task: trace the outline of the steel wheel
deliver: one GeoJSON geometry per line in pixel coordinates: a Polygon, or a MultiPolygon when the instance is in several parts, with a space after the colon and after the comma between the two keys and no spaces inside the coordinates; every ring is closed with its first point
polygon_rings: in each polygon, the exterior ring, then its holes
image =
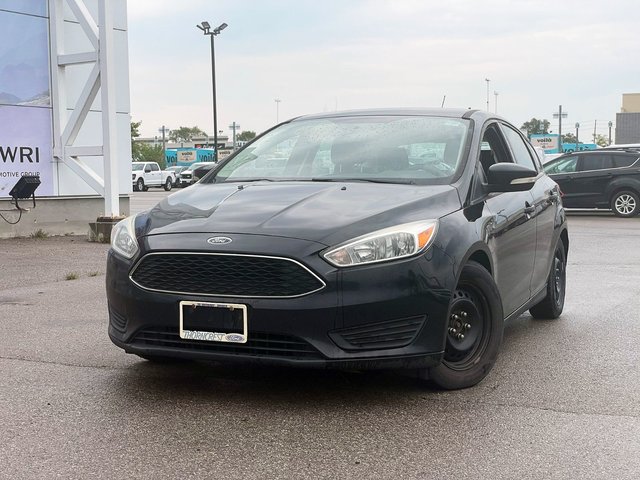
{"type": "Polygon", "coordinates": [[[564,307],[566,287],[566,275],[567,255],[563,241],[559,241],[555,249],[550,271],[547,281],[546,297],[541,302],[530,308],[530,313],[534,318],[545,319],[554,319],[560,316],[564,307]]]}
{"type": "Polygon", "coordinates": [[[456,288],[453,292],[449,305],[443,358],[441,363],[422,372],[423,376],[440,388],[449,389],[457,389],[470,387],[478,383],[489,373],[497,358],[503,334],[503,312],[499,292],[491,275],[482,265],[470,260],[463,268],[456,288]]]}
{"type": "Polygon", "coordinates": [[[462,285],[454,293],[450,308],[449,323],[444,358],[444,363],[453,370],[464,370],[475,363],[485,350],[488,338],[485,331],[485,325],[488,314],[488,308],[481,294],[475,290],[473,286],[467,285],[462,285]]]}

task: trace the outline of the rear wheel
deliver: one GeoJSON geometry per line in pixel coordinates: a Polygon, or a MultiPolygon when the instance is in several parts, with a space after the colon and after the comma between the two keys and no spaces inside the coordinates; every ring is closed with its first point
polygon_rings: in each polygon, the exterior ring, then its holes
{"type": "Polygon", "coordinates": [[[534,306],[529,310],[532,316],[537,319],[554,319],[559,317],[563,310],[565,297],[566,283],[566,252],[563,242],[559,241],[556,247],[547,283],[547,295],[541,302],[534,306]]]}
{"type": "Polygon", "coordinates": [[[171,177],[168,177],[164,185],[164,189],[165,191],[169,191],[172,189],[173,185],[172,180],[171,182],[171,177]]]}
{"type": "Polygon", "coordinates": [[[476,262],[470,262],[463,269],[459,282],[450,302],[445,350],[442,363],[425,371],[429,379],[439,387],[445,389],[458,389],[470,387],[481,381],[491,370],[497,358],[503,335],[503,313],[500,296],[493,278],[485,268],[476,262]]]}
{"type": "Polygon", "coordinates": [[[640,210],[640,202],[638,194],[633,191],[628,190],[624,190],[615,193],[612,198],[611,203],[611,207],[615,215],[622,217],[631,217],[636,215],[640,210]]]}

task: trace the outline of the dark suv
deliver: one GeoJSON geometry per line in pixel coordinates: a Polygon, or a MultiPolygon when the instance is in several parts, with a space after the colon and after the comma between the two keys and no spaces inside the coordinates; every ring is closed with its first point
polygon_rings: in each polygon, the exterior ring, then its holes
{"type": "Polygon", "coordinates": [[[585,151],[563,155],[546,164],[543,168],[550,177],[558,183],[563,193],[563,205],[568,208],[602,208],[611,209],[617,216],[626,217],[634,216],[640,212],[640,148],[608,149],[604,148],[593,151],[585,151]]]}

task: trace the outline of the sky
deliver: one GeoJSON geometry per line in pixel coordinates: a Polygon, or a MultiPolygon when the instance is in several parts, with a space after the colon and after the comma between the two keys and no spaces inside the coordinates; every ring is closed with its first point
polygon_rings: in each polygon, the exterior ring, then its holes
{"type": "Polygon", "coordinates": [[[141,136],[156,136],[160,127],[196,126],[213,135],[210,41],[195,26],[205,19],[214,27],[224,22],[229,25],[215,40],[218,129],[229,135],[231,122],[258,133],[282,121],[300,115],[338,110],[384,107],[440,107],[444,101],[445,107],[486,109],[488,85],[490,109],[497,113],[519,127],[532,117],[548,119],[555,133],[559,122],[551,117],[560,105],[567,114],[561,130],[575,132],[575,122],[580,123],[580,138],[595,131],[608,136],[607,123],[620,111],[623,93],[640,93],[640,10],[636,0],[583,1],[563,0],[447,0],[128,0],[129,58],[132,120],[142,121],[141,136]]]}

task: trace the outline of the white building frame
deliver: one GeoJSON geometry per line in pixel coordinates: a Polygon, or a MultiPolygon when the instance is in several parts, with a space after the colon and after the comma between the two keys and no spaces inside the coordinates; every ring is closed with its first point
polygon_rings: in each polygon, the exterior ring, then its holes
{"type": "MultiPolygon", "coordinates": [[[[97,24],[83,0],[49,0],[51,78],[53,121],[53,150],[54,164],[63,163],[87,183],[96,193],[105,199],[104,216],[115,217],[119,215],[118,161],[115,157],[117,149],[116,140],[116,119],[114,66],[113,51],[113,21],[106,0],[98,0],[99,10],[97,24]],[[100,89],[101,94],[102,116],[102,145],[84,146],[73,145],[100,89]],[[64,36],[64,7],[66,3],[93,47],[91,51],[69,54],[65,53],[64,36]],[[70,114],[67,109],[67,98],[66,69],[77,65],[94,63],[94,65],[70,114]],[[103,179],[84,163],[82,157],[103,157],[103,179]]],[[[56,195],[60,185],[55,185],[56,195]]]]}

